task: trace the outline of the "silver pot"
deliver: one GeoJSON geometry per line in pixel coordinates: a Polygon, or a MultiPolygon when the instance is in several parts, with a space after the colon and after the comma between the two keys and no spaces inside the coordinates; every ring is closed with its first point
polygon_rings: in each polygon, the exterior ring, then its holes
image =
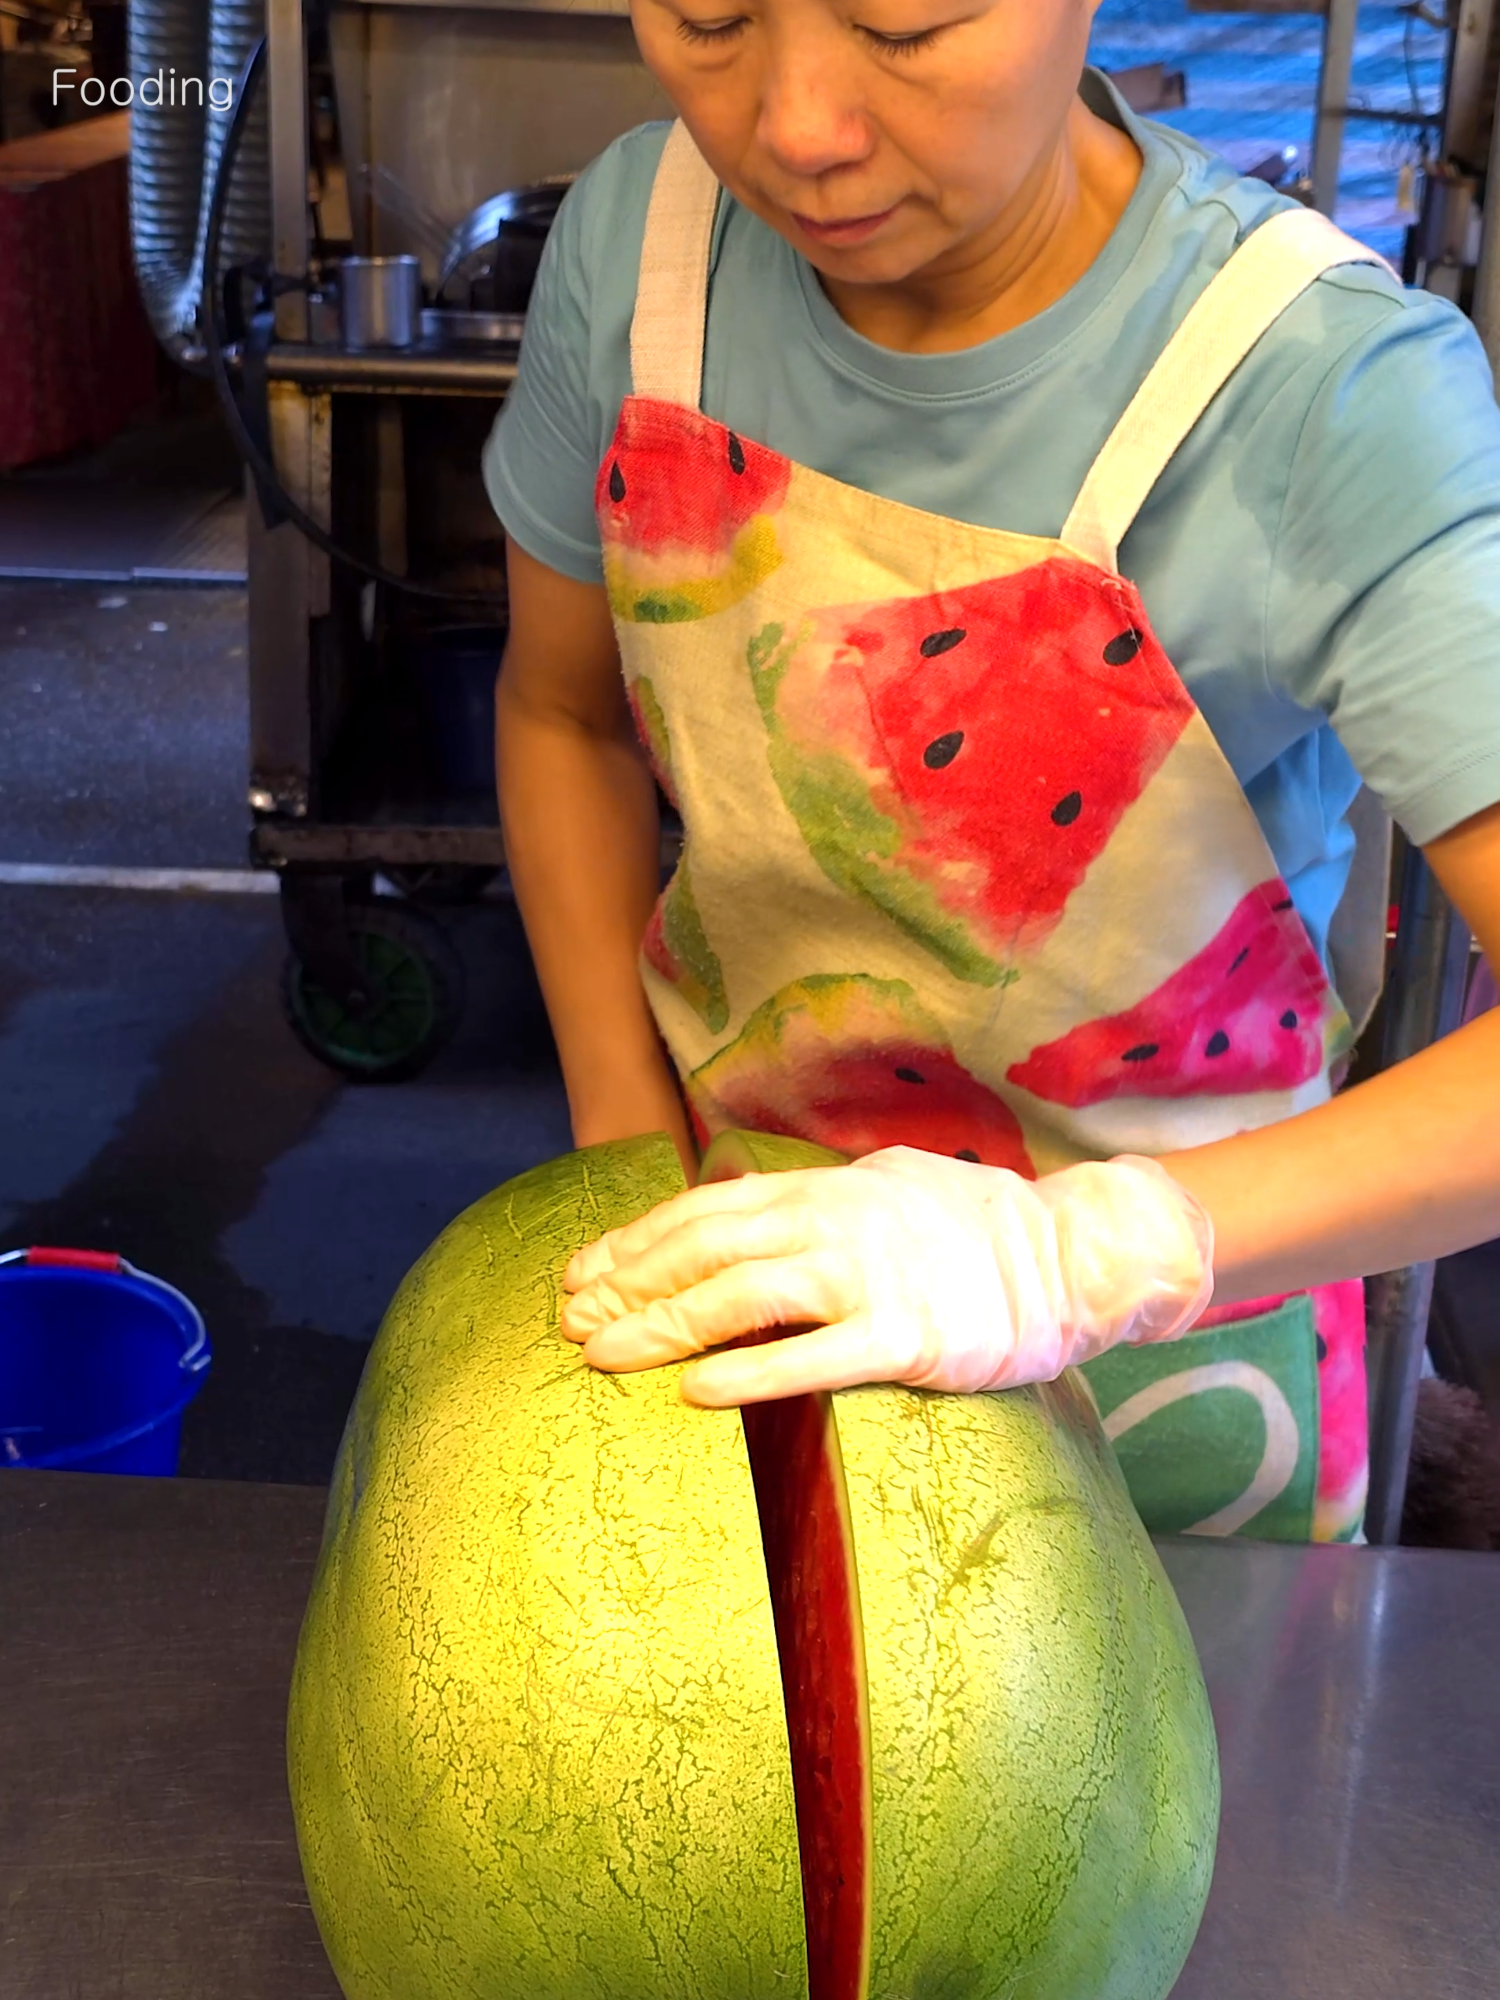
{"type": "Polygon", "coordinates": [[[351,349],[414,347],[421,338],[421,291],[419,258],[412,255],[364,257],[345,257],[339,264],[341,328],[344,347],[351,349]]]}

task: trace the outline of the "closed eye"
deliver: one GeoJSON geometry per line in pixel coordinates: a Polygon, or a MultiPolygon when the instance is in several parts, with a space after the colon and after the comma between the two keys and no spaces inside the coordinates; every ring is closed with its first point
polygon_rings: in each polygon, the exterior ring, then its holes
{"type": "MultiPolygon", "coordinates": [[[[944,31],[944,27],[937,27],[901,36],[894,36],[859,27],[858,32],[881,53],[900,57],[914,55],[932,46],[944,31]]],[[[677,31],[684,40],[699,45],[723,44],[737,37],[748,24],[743,16],[722,22],[702,24],[683,19],[679,21],[677,31]]]]}
{"type": "Polygon", "coordinates": [[[913,55],[932,46],[943,32],[943,28],[933,28],[904,36],[891,36],[864,29],[859,30],[881,53],[902,56],[913,55]]]}
{"type": "Polygon", "coordinates": [[[677,31],[684,40],[696,44],[721,44],[735,38],[746,25],[745,19],[742,17],[714,24],[699,24],[683,19],[679,21],[677,31]]]}

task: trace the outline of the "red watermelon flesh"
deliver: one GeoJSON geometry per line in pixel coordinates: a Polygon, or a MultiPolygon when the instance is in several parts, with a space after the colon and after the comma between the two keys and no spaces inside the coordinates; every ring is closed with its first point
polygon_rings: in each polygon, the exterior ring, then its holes
{"type": "MultiPolygon", "coordinates": [[[[870,1814],[868,1708],[848,1511],[829,1396],[805,1395],[741,1408],[759,1515],[786,1703],[806,1928],[809,2000],[864,2000],[869,1949],[870,1814]]],[[[787,1337],[795,1328],[754,1336],[757,1341],[787,1337]]]]}
{"type": "Polygon", "coordinates": [[[1013,574],[948,592],[817,612],[793,643],[751,657],[780,787],[824,871],[881,904],[916,936],[924,920],[938,956],[954,958],[921,903],[962,918],[983,950],[996,957],[1040,941],[1194,713],[1193,703],[1148,628],[1134,592],[1074,558],[1053,558],[1013,574]],[[833,763],[848,767],[830,784],[833,763]]]}
{"type": "Polygon", "coordinates": [[[1283,882],[1274,878],[1247,893],[1213,941],[1137,1005],[1116,1015],[1091,1021],[1040,1047],[1006,1073],[1009,1081],[1048,1101],[1076,1108],[1123,1096],[1170,1098],[1291,1089],[1317,1075],[1324,1063],[1329,991],[1323,968],[1283,882]]]}
{"type": "Polygon", "coordinates": [[[1019,1122],[1008,1104],[965,1069],[906,982],[827,974],[798,981],[753,1012],[737,1039],[691,1074],[686,1087],[700,1141],[709,1133],[736,1127],[802,1138],[854,1157],[899,1144],[1001,1167],[1035,1178],[1019,1122]]]}

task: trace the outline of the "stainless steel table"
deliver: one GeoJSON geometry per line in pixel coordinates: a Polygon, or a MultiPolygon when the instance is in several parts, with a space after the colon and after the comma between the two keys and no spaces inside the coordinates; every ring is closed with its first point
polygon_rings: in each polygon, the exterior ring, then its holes
{"type": "MultiPolygon", "coordinates": [[[[301,1887],[283,1779],[282,1730],[287,1679],[324,1503],[316,1489],[0,1472],[0,1992],[6,2000],[338,2000],[301,1887]]],[[[1488,1556],[1416,1551],[1317,1550],[1179,1541],[1162,1550],[1202,1649],[1220,1731],[1226,1807],[1213,1898],[1177,2000],[1480,2000],[1500,1992],[1500,1565],[1488,1556]]]]}

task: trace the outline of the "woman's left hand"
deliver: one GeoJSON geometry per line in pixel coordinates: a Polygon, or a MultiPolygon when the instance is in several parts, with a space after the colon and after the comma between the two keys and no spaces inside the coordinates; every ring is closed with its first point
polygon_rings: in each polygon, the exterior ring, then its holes
{"type": "Polygon", "coordinates": [[[1031,1183],[1007,1171],[897,1146],[842,1166],[745,1177],[692,1189],[577,1252],[566,1271],[562,1330],[597,1368],[624,1373],[674,1361],[767,1328],[813,1323],[813,1331],[707,1358],[683,1374],[683,1396],[697,1404],[719,1407],[868,1382],[892,1382],[936,1390],[977,1391],[1048,1379],[1118,1342],[1169,1339],[1190,1327],[1212,1294],[1212,1227],[1205,1210],[1154,1161],[1132,1156],[1076,1166],[1031,1183]]]}

